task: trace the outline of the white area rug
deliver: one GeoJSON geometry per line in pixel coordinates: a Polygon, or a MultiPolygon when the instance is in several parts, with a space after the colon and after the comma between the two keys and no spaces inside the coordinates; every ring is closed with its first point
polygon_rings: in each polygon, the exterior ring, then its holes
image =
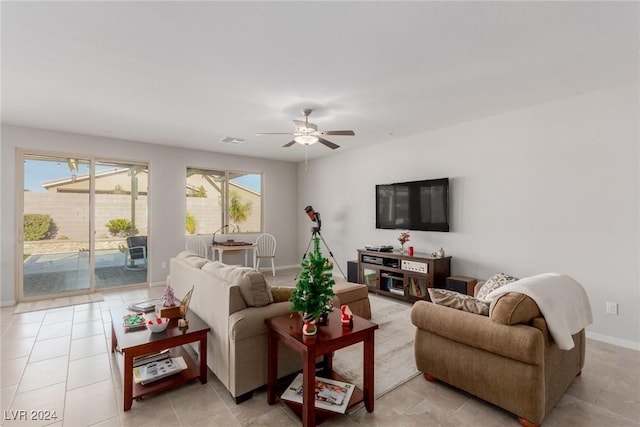
{"type": "MultiPolygon", "coordinates": [[[[378,296],[374,294],[369,294],[372,311],[372,321],[378,324],[379,328],[375,333],[375,366],[374,370],[375,382],[375,397],[378,398],[417,376],[419,372],[415,366],[414,353],[414,344],[415,328],[410,319],[411,305],[388,298],[378,296]]],[[[350,382],[362,389],[363,365],[363,344],[360,343],[335,352],[333,360],[333,369],[350,382]]]]}
{"type": "Polygon", "coordinates": [[[17,304],[14,310],[14,314],[18,314],[28,312],[68,306],[96,302],[105,301],[101,293],[94,293],[92,294],[82,295],[67,297],[62,297],[41,301],[21,303],[17,304]]]}
{"type": "MultiPolygon", "coordinates": [[[[411,322],[410,315],[412,304],[370,293],[369,297],[372,310],[372,321],[378,324],[379,328],[375,333],[375,363],[374,372],[375,380],[374,387],[375,397],[378,398],[394,389],[420,374],[415,365],[414,349],[415,327],[411,322]]],[[[362,388],[363,364],[363,344],[360,343],[335,352],[332,368],[350,382],[362,388]]],[[[277,277],[273,278],[270,274],[265,274],[265,278],[273,286],[295,286],[295,276],[300,269],[290,269],[277,271],[277,277]]],[[[348,412],[359,410],[364,405],[357,405],[348,412]]],[[[337,283],[346,281],[342,278],[333,276],[337,283]]]]}

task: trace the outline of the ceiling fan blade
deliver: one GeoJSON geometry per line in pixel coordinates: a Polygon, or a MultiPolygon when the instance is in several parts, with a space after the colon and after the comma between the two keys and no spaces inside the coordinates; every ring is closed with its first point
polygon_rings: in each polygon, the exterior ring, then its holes
{"type": "Polygon", "coordinates": [[[289,147],[295,144],[296,142],[297,141],[293,140],[288,143],[284,145],[282,146],[284,147],[289,147]]]}
{"type": "Polygon", "coordinates": [[[332,131],[325,131],[319,132],[319,134],[324,135],[337,135],[350,136],[354,136],[355,134],[353,130],[336,130],[332,131]]]}
{"type": "Polygon", "coordinates": [[[257,136],[264,135],[293,135],[293,133],[289,132],[285,133],[275,132],[270,133],[266,133],[262,132],[264,133],[256,133],[257,136]]]}
{"type": "Polygon", "coordinates": [[[340,147],[340,146],[332,142],[320,137],[318,137],[318,142],[319,142],[328,147],[332,149],[336,149],[340,147]]]}

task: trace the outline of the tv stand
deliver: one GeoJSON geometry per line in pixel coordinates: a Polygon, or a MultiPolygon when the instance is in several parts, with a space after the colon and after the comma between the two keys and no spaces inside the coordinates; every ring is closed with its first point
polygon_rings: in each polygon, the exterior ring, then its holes
{"type": "Polygon", "coordinates": [[[450,256],[437,258],[426,254],[415,254],[411,256],[397,252],[389,252],[371,251],[364,249],[358,249],[358,282],[367,285],[370,292],[387,296],[411,302],[418,300],[429,300],[428,287],[445,288],[446,279],[450,274],[450,256]]]}

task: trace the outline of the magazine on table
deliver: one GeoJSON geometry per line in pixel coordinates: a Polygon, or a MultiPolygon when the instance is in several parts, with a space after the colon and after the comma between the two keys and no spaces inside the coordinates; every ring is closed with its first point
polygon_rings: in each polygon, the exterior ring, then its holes
{"type": "Polygon", "coordinates": [[[133,377],[135,383],[140,383],[144,385],[178,373],[187,368],[186,363],[182,357],[176,357],[152,362],[144,365],[138,366],[133,369],[133,377]]]}
{"type": "Polygon", "coordinates": [[[133,366],[135,367],[147,364],[156,361],[168,359],[170,357],[169,350],[170,349],[166,349],[159,352],[149,354],[136,357],[133,358],[133,366]]]}
{"type": "MultiPolygon", "coordinates": [[[[340,413],[345,413],[355,387],[353,384],[346,383],[319,377],[315,377],[315,407],[321,409],[327,410],[340,413]]],[[[294,402],[302,403],[303,399],[303,375],[299,373],[280,398],[294,402]]]]}
{"type": "Polygon", "coordinates": [[[134,311],[140,313],[147,313],[155,311],[155,303],[151,301],[143,301],[145,302],[140,302],[132,304],[130,304],[127,308],[132,311],[134,311]]]}

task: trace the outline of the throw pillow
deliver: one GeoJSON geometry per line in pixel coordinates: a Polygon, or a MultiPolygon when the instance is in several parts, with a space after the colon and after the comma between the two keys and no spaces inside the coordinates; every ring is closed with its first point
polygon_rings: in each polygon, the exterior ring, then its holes
{"type": "Polygon", "coordinates": [[[492,320],[498,323],[506,325],[523,324],[529,324],[533,319],[541,316],[541,313],[535,301],[526,295],[523,294],[510,292],[500,296],[491,302],[489,315],[492,320]]]}
{"type": "Polygon", "coordinates": [[[244,273],[238,282],[242,296],[245,301],[245,304],[250,307],[260,307],[273,303],[273,298],[270,287],[267,284],[263,274],[255,271],[244,273]]]}
{"type": "Polygon", "coordinates": [[[483,286],[481,287],[476,296],[477,299],[482,300],[486,302],[491,302],[486,299],[488,294],[494,290],[499,288],[509,283],[519,280],[519,279],[504,273],[498,273],[487,280],[483,286]]]}
{"type": "Polygon", "coordinates": [[[295,287],[272,286],[271,286],[270,288],[272,295],[274,303],[288,301],[290,298],[293,291],[295,287]]]}
{"type": "Polygon", "coordinates": [[[471,313],[489,316],[489,304],[479,300],[471,296],[450,290],[435,288],[428,288],[428,292],[432,302],[436,304],[441,305],[471,313]]]}

